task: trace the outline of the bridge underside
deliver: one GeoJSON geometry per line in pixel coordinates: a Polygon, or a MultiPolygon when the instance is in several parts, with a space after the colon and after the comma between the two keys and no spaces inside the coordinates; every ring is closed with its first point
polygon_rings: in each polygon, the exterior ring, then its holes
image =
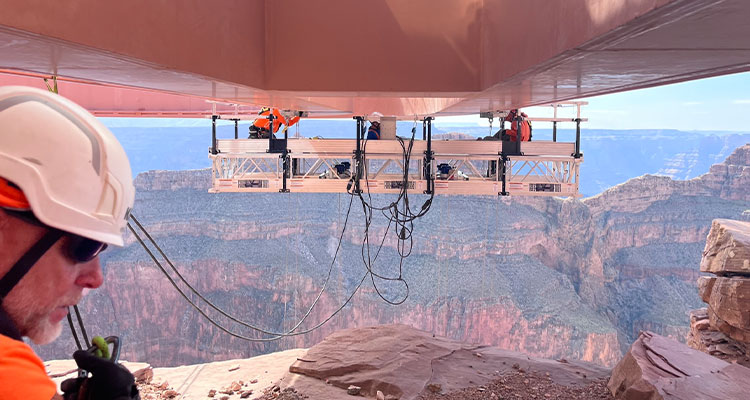
{"type": "Polygon", "coordinates": [[[214,107],[232,109],[239,113],[251,113],[258,104],[309,111],[312,116],[345,116],[378,113],[396,116],[413,116],[472,113],[540,104],[750,70],[750,2],[743,0],[646,0],[622,1],[598,0],[393,0],[371,1],[330,0],[322,4],[305,0],[242,0],[159,2],[148,0],[128,1],[74,0],[62,2],[0,0],[0,84],[21,83],[43,86],[40,76],[61,76],[60,92],[100,115],[202,117],[214,113],[214,107]]]}

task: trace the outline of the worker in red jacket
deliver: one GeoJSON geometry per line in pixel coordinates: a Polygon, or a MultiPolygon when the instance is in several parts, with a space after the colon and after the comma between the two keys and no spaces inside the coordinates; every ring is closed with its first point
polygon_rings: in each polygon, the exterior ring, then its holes
{"type": "MultiPolygon", "coordinates": [[[[517,141],[518,123],[517,118],[519,111],[518,109],[514,109],[505,117],[504,121],[511,121],[511,128],[505,131],[504,135],[503,140],[517,141]]],[[[521,112],[520,114],[522,118],[521,125],[521,141],[531,141],[532,133],[531,123],[528,119],[528,117],[525,112],[521,112]]]]}

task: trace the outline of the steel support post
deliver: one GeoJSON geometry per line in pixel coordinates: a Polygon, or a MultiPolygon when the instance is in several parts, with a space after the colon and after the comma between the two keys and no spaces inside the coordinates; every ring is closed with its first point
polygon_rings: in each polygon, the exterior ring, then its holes
{"type": "MultiPolygon", "coordinates": [[[[427,188],[424,192],[426,194],[433,194],[434,190],[434,183],[432,175],[433,168],[432,167],[433,154],[431,144],[431,122],[434,117],[425,117],[422,124],[426,124],[427,132],[427,149],[425,152],[424,170],[427,188]]],[[[406,165],[405,168],[409,168],[406,165]]]]}
{"type": "Polygon", "coordinates": [[[268,118],[269,122],[269,151],[274,148],[273,147],[272,142],[273,142],[274,134],[274,121],[275,117],[272,110],[271,111],[270,109],[268,118]]]}
{"type": "Polygon", "coordinates": [[[211,154],[215,155],[218,153],[217,148],[216,127],[216,120],[220,117],[217,115],[212,115],[212,139],[211,154]]]}
{"type": "Polygon", "coordinates": [[[575,152],[573,155],[574,158],[580,158],[583,156],[580,152],[580,139],[581,141],[580,134],[580,127],[581,119],[577,117],[574,121],[576,122],[576,137],[575,148],[575,152]]]}
{"type": "Polygon", "coordinates": [[[556,142],[557,140],[557,121],[553,121],[552,139],[553,142],[556,142]]]}
{"type": "Polygon", "coordinates": [[[355,167],[353,177],[354,175],[354,193],[358,194],[362,192],[361,189],[360,182],[362,175],[362,146],[361,142],[363,135],[365,124],[363,116],[352,117],[357,121],[356,134],[356,148],[354,152],[354,163],[355,167]]]}

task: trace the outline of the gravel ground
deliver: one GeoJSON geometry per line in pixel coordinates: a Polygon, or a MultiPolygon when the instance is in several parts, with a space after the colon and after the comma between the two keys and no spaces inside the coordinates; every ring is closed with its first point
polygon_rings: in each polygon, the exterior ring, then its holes
{"type": "MultiPolygon", "coordinates": [[[[585,400],[614,400],[606,386],[607,379],[596,381],[587,386],[570,387],[555,383],[548,376],[544,376],[533,373],[515,372],[503,376],[485,385],[471,387],[446,393],[439,393],[439,387],[430,387],[437,393],[421,394],[417,400],[573,400],[578,399],[585,400]]],[[[174,399],[180,395],[173,390],[168,390],[166,385],[138,384],[142,399],[153,400],[174,399]]],[[[281,390],[276,385],[265,389],[262,396],[257,400],[308,400],[308,396],[298,392],[293,388],[288,388],[281,390]]],[[[213,399],[219,399],[224,395],[217,393],[213,399]]],[[[352,399],[361,398],[353,396],[352,399]]]]}
{"type": "Polygon", "coordinates": [[[581,399],[589,400],[600,399],[614,399],[606,386],[608,380],[604,379],[586,386],[576,387],[570,387],[554,383],[549,377],[528,373],[517,372],[505,375],[485,385],[471,387],[448,393],[433,393],[421,395],[418,400],[512,400],[519,399],[558,400],[581,399]]]}
{"type": "Polygon", "coordinates": [[[279,388],[275,387],[270,390],[267,389],[262,397],[258,398],[258,400],[303,400],[307,399],[307,396],[297,393],[294,388],[288,388],[281,390],[274,390],[279,388]]]}

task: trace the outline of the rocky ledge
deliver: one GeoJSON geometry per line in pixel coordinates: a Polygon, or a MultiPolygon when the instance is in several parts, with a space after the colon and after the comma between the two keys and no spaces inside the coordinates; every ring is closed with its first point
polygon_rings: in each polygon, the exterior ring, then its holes
{"type": "Polygon", "coordinates": [[[750,222],[746,222],[723,219],[718,219],[713,221],[701,262],[700,270],[712,275],[701,276],[698,281],[699,296],[709,306],[691,312],[691,327],[687,343],[692,347],[730,362],[736,362],[750,367],[750,291],[750,222]]]}
{"type": "Polygon", "coordinates": [[[745,399],[750,390],[750,369],[737,364],[731,364],[702,352],[690,348],[676,341],[648,332],[643,332],[613,371],[608,386],[616,399],[631,400],[676,400],[699,399],[710,400],[745,399]]]}
{"type": "Polygon", "coordinates": [[[487,346],[469,344],[441,337],[404,325],[395,324],[338,331],[313,347],[291,366],[282,386],[289,386],[315,399],[351,399],[352,391],[362,397],[380,399],[491,399],[509,393],[527,398],[534,391],[539,398],[592,398],[588,397],[568,397],[572,393],[584,393],[588,395],[601,384],[600,394],[609,397],[603,384],[609,375],[609,370],[590,363],[564,360],[550,360],[531,357],[524,354],[487,346]]]}

